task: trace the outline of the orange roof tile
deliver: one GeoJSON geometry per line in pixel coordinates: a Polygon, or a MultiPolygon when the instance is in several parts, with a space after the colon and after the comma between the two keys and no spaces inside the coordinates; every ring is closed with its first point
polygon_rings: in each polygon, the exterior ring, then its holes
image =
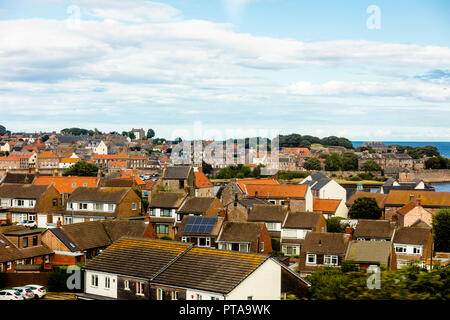
{"type": "Polygon", "coordinates": [[[244,188],[245,192],[248,196],[255,196],[256,192],[258,197],[277,198],[304,198],[308,187],[307,185],[287,184],[244,184],[244,188]]]}
{"type": "Polygon", "coordinates": [[[313,199],[313,211],[331,212],[335,212],[337,209],[342,200],[338,199],[313,199]]]}
{"type": "Polygon", "coordinates": [[[194,172],[195,180],[195,185],[197,188],[208,187],[213,187],[213,185],[203,172],[199,171],[198,172],[194,172]]]}
{"type": "Polygon", "coordinates": [[[33,184],[42,185],[49,185],[54,184],[54,187],[61,193],[72,193],[76,188],[81,187],[97,187],[97,177],[89,177],[67,176],[39,176],[34,179],[33,184]]]}
{"type": "Polygon", "coordinates": [[[404,215],[413,209],[418,205],[416,202],[417,201],[411,201],[398,210],[397,211],[398,214],[404,215]]]}
{"type": "Polygon", "coordinates": [[[60,158],[56,154],[50,151],[43,151],[39,153],[38,156],[39,159],[43,159],[60,158]]]}
{"type": "Polygon", "coordinates": [[[245,192],[244,184],[248,185],[252,184],[256,184],[263,185],[261,184],[270,185],[277,185],[279,184],[278,181],[277,181],[273,179],[237,179],[236,182],[241,190],[244,192],[245,192]]]}
{"type": "Polygon", "coordinates": [[[386,202],[387,196],[387,194],[374,193],[361,191],[357,191],[357,192],[353,194],[347,202],[348,205],[353,205],[354,201],[358,198],[363,197],[367,197],[374,198],[376,201],[379,208],[384,208],[386,202]]]}
{"type": "Polygon", "coordinates": [[[75,163],[81,160],[78,158],[61,158],[60,163],[75,163]]]}
{"type": "Polygon", "coordinates": [[[396,206],[408,204],[411,200],[420,198],[421,206],[442,207],[450,207],[450,192],[421,191],[411,190],[393,190],[389,192],[386,201],[386,205],[396,206]]]}

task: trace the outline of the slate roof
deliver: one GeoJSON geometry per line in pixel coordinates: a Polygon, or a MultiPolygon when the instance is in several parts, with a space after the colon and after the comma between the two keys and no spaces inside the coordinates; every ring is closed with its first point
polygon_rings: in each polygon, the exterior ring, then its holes
{"type": "Polygon", "coordinates": [[[278,222],[282,222],[287,212],[287,208],[283,206],[270,204],[271,205],[261,204],[254,204],[248,215],[248,221],[264,221],[271,222],[269,221],[278,222]]]}
{"type": "Polygon", "coordinates": [[[182,203],[186,197],[186,195],[182,193],[166,192],[160,192],[154,196],[151,200],[150,205],[149,203],[149,208],[179,208],[179,207],[182,203]]]}
{"type": "Polygon", "coordinates": [[[211,206],[215,200],[217,198],[213,197],[189,197],[178,211],[178,213],[206,213],[206,212],[211,206]]]}
{"type": "Polygon", "coordinates": [[[17,173],[13,173],[7,172],[5,177],[2,183],[7,183],[24,184],[27,177],[28,179],[28,183],[32,183],[35,177],[35,175],[26,173],[26,174],[17,173]]]}
{"type": "Polygon", "coordinates": [[[194,247],[189,250],[154,279],[154,283],[164,284],[174,286],[221,293],[229,293],[263,263],[271,257],[266,255],[201,248],[194,247]]]}
{"type": "Polygon", "coordinates": [[[350,242],[349,247],[346,254],[345,260],[350,260],[357,263],[376,263],[387,266],[389,265],[389,260],[392,250],[392,244],[387,241],[356,241],[354,240],[350,242]]]}
{"type": "Polygon", "coordinates": [[[285,222],[282,227],[282,228],[305,229],[314,229],[317,225],[319,221],[323,216],[321,213],[309,212],[289,212],[285,222]]]}
{"type": "Polygon", "coordinates": [[[395,229],[395,226],[388,220],[379,220],[359,219],[353,234],[355,238],[359,237],[370,238],[380,238],[391,239],[392,236],[395,229]]]}
{"type": "MultiPolygon", "coordinates": [[[[190,247],[193,244],[164,240],[149,239],[133,237],[123,237],[104,250],[101,254],[95,257],[84,266],[84,269],[100,271],[132,276],[147,279],[152,279],[160,271],[190,247]]],[[[181,275],[186,278],[186,268],[181,275]]]]}
{"type": "Polygon", "coordinates": [[[174,179],[176,180],[187,179],[189,173],[191,169],[191,167],[187,166],[177,166],[173,167],[168,167],[164,170],[163,179],[167,180],[174,179]]]}
{"type": "Polygon", "coordinates": [[[406,244],[421,245],[426,246],[427,243],[431,234],[431,229],[427,228],[417,227],[399,227],[396,231],[393,242],[399,244],[406,244]]]}
{"type": "Polygon", "coordinates": [[[244,199],[238,200],[238,203],[245,207],[245,208],[250,209],[256,204],[269,205],[273,205],[273,204],[267,201],[262,199],[252,198],[246,198],[244,199]]]}
{"type": "Polygon", "coordinates": [[[69,199],[69,201],[81,201],[104,202],[113,203],[117,204],[121,202],[122,198],[131,190],[131,188],[113,187],[100,187],[96,188],[88,187],[79,187],[74,190],[69,199]]]}

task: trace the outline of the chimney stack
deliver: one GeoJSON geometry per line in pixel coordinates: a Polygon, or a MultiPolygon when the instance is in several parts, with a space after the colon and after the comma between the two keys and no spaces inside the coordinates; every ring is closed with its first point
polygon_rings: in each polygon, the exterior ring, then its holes
{"type": "Polygon", "coordinates": [[[345,230],[345,234],[349,237],[350,240],[352,240],[353,230],[353,228],[349,226],[347,226],[345,230]]]}
{"type": "Polygon", "coordinates": [[[60,218],[58,218],[57,223],[56,223],[58,228],[62,227],[61,226],[61,222],[60,218]]]}
{"type": "Polygon", "coordinates": [[[237,207],[238,197],[237,193],[236,195],[235,193],[234,202],[234,207],[237,207]]]}

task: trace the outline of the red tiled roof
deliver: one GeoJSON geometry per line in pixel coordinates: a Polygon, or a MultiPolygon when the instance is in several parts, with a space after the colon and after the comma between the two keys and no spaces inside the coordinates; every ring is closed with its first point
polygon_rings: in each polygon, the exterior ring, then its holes
{"type": "Polygon", "coordinates": [[[258,197],[277,198],[304,198],[308,187],[307,185],[287,184],[244,184],[245,192],[248,196],[255,196],[256,192],[258,197]]]}
{"type": "Polygon", "coordinates": [[[54,182],[54,187],[61,193],[72,193],[76,188],[86,186],[83,184],[87,184],[86,187],[97,187],[97,178],[95,177],[66,176],[39,176],[34,179],[33,184],[40,185],[50,185],[54,182]]]}
{"type": "Polygon", "coordinates": [[[237,179],[236,182],[241,190],[244,192],[245,192],[244,184],[247,185],[253,184],[264,185],[262,184],[269,185],[277,185],[279,184],[278,181],[277,181],[273,179],[237,179]]]}
{"type": "Polygon", "coordinates": [[[335,212],[337,209],[342,200],[338,199],[313,199],[313,211],[331,212],[335,212]]]}
{"type": "Polygon", "coordinates": [[[197,188],[208,187],[212,187],[213,185],[203,172],[199,171],[195,172],[194,171],[195,181],[195,185],[197,188]]]}
{"type": "Polygon", "coordinates": [[[421,191],[411,190],[391,190],[388,195],[386,201],[386,205],[395,206],[404,205],[408,203],[414,199],[420,199],[421,204],[422,206],[443,207],[450,207],[450,192],[421,191]]]}
{"type": "Polygon", "coordinates": [[[39,153],[38,156],[39,159],[45,159],[60,158],[56,154],[50,151],[43,151],[39,153]]]}

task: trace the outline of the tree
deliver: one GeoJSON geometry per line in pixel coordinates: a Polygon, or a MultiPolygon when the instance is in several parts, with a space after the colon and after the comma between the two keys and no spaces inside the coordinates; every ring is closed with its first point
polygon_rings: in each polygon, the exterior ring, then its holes
{"type": "Polygon", "coordinates": [[[335,171],[342,170],[343,164],[342,159],[338,153],[333,153],[327,157],[325,161],[325,170],[330,171],[335,171]]]}
{"type": "Polygon", "coordinates": [[[377,203],[375,199],[370,197],[360,197],[355,200],[348,213],[348,216],[352,219],[379,219],[382,214],[382,209],[379,208],[377,203]]]}
{"type": "Polygon", "coordinates": [[[6,129],[3,125],[0,125],[0,135],[2,135],[2,136],[6,134],[7,130],[6,129]]]}
{"type": "Polygon", "coordinates": [[[304,164],[304,168],[307,170],[321,170],[321,161],[316,158],[310,157],[312,158],[307,159],[304,164]]]}
{"type": "Polygon", "coordinates": [[[327,219],[327,232],[334,233],[345,233],[346,229],[349,225],[349,223],[342,224],[341,222],[344,218],[337,216],[333,217],[331,217],[327,219]]]}
{"type": "Polygon", "coordinates": [[[437,251],[450,252],[450,209],[446,208],[444,209],[440,209],[433,218],[433,222],[432,223],[434,239],[435,250],[437,251]]]}
{"type": "Polygon", "coordinates": [[[371,160],[366,160],[362,166],[361,165],[361,170],[370,172],[371,171],[380,171],[381,169],[381,168],[375,161],[371,160]]]}
{"type": "Polygon", "coordinates": [[[43,135],[45,136],[42,136],[40,140],[41,140],[42,143],[46,142],[49,138],[49,136],[47,135],[43,135]]]}
{"type": "Polygon", "coordinates": [[[355,153],[351,152],[344,152],[342,156],[342,169],[345,171],[357,171],[358,169],[358,157],[355,153]]]}
{"type": "Polygon", "coordinates": [[[63,172],[63,176],[97,176],[99,168],[95,165],[82,160],[81,160],[63,172]]]}
{"type": "Polygon", "coordinates": [[[211,167],[213,166],[208,163],[206,163],[203,159],[202,162],[202,170],[205,174],[209,174],[211,173],[213,168],[211,167]]]}
{"type": "Polygon", "coordinates": [[[425,163],[425,168],[428,169],[445,169],[449,168],[449,159],[447,159],[441,156],[437,157],[432,157],[426,160],[425,163]]]}
{"type": "Polygon", "coordinates": [[[146,139],[150,139],[154,137],[155,135],[155,133],[153,129],[148,129],[146,137],[148,138],[146,139]]]}

